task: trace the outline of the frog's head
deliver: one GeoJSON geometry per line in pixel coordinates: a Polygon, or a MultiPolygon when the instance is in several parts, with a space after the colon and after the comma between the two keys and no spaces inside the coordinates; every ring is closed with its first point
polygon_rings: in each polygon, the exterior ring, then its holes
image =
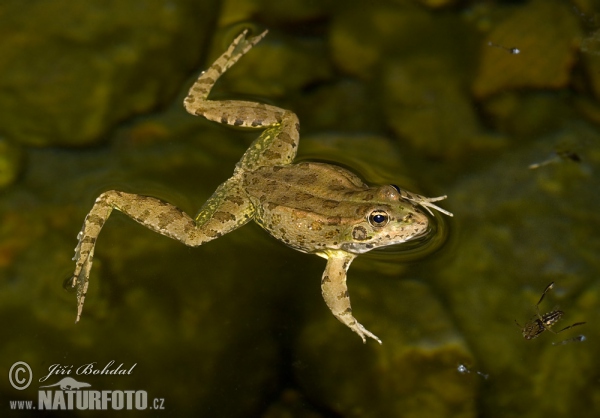
{"type": "Polygon", "coordinates": [[[370,191],[372,198],[368,203],[361,205],[361,210],[356,212],[362,215],[348,228],[342,249],[352,253],[363,253],[373,249],[405,242],[425,234],[428,230],[429,220],[417,204],[404,198],[396,186],[386,185],[370,191]]]}

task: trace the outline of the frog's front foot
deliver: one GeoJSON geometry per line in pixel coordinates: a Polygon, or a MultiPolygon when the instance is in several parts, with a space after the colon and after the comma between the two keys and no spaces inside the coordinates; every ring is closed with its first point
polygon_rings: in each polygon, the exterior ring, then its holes
{"type": "Polygon", "coordinates": [[[369,331],[361,324],[356,319],[352,314],[349,295],[346,283],[346,274],[350,264],[356,256],[342,251],[332,251],[321,255],[328,259],[327,265],[322,277],[321,286],[323,296],[326,303],[336,318],[355,332],[361,337],[364,343],[366,343],[366,337],[372,338],[381,344],[382,342],[378,337],[369,331]]]}
{"type": "Polygon", "coordinates": [[[350,327],[353,331],[357,333],[362,339],[364,344],[365,342],[366,344],[366,337],[369,337],[375,340],[380,344],[382,344],[382,341],[375,335],[369,331],[361,324],[357,322],[355,318],[351,318],[354,320],[355,325],[350,327]]]}
{"type": "Polygon", "coordinates": [[[365,344],[366,342],[366,337],[374,339],[380,344],[383,342],[375,335],[369,331],[361,324],[356,319],[352,314],[352,310],[350,306],[350,302],[347,291],[343,292],[344,297],[340,297],[342,293],[339,294],[332,299],[336,300],[332,300],[326,295],[331,293],[325,291],[325,286],[322,286],[323,294],[328,305],[336,318],[346,325],[360,336],[365,344]],[[341,308],[341,305],[348,307],[340,312],[336,312],[337,308],[341,308]]]}

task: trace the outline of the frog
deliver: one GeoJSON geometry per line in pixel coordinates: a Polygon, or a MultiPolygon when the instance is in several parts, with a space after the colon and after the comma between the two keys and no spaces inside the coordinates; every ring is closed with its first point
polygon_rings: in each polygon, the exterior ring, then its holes
{"type": "Polygon", "coordinates": [[[447,198],[443,196],[430,198],[402,189],[395,185],[369,186],[357,175],[337,165],[320,162],[294,162],[298,150],[300,127],[298,117],[292,111],[257,102],[237,100],[210,100],[209,95],[217,80],[267,34],[268,30],[251,37],[245,29],[232,42],[228,48],[192,85],[183,104],[188,113],[226,125],[262,131],[235,166],[232,176],[220,185],[193,218],[176,206],[157,198],[113,190],[100,194],[84,221],[75,250],[75,272],[66,282],[67,287],[76,288],[77,300],[76,324],[80,320],[87,292],[96,242],[102,228],[113,210],[118,210],[146,228],[192,247],[205,244],[254,221],[276,239],[301,252],[319,256],[327,260],[321,279],[321,289],[326,305],[338,320],[360,336],[364,344],[369,337],[381,344],[381,340],[357,321],[353,315],[347,284],[347,270],[356,257],[374,249],[406,242],[428,234],[430,222],[426,212],[433,216],[432,208],[449,216],[454,215],[432,203],[447,198]]]}

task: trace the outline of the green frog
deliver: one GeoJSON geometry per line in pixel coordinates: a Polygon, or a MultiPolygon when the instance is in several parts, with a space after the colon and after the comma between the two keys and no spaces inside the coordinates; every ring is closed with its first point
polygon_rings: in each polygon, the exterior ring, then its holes
{"type": "Polygon", "coordinates": [[[179,241],[188,246],[196,247],[222,236],[253,220],[274,237],[301,252],[315,254],[328,260],[320,283],[323,297],[334,316],[362,338],[363,342],[369,337],[381,343],[380,339],[358,322],[353,315],[346,283],[347,270],[356,256],[376,248],[405,242],[428,233],[428,218],[422,209],[431,213],[430,207],[452,216],[452,214],[432,204],[446,197],[427,198],[390,185],[370,187],[350,171],[334,165],[312,162],[293,163],[299,144],[299,120],[293,112],[270,105],[246,101],[230,100],[212,101],[208,96],[217,79],[266,35],[267,31],[250,38],[245,31],[236,37],[229,47],[194,83],[184,101],[184,106],[189,113],[232,126],[263,130],[237,164],[231,177],[218,187],[194,218],[172,205],[156,198],[112,190],[103,193],[97,198],[78,235],[79,242],[75,249],[76,269],[66,285],[77,288],[78,305],[76,323],[80,319],[87,290],[97,237],[111,212],[116,209],[153,231],[179,241]]]}

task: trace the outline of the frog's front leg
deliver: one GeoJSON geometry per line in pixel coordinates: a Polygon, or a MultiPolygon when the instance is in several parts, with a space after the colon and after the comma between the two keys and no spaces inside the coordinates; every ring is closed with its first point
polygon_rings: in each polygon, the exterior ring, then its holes
{"type": "Polygon", "coordinates": [[[381,344],[381,340],[357,321],[352,314],[349,295],[346,283],[347,270],[355,257],[356,256],[342,251],[332,251],[322,255],[327,258],[327,265],[323,274],[321,284],[322,293],[326,303],[336,318],[358,334],[362,339],[366,344],[366,337],[372,338],[381,344]]]}
{"type": "Polygon", "coordinates": [[[155,198],[116,191],[107,191],[97,198],[93,207],[86,217],[82,228],[78,235],[79,242],[75,249],[75,255],[73,259],[76,263],[75,272],[67,284],[77,288],[78,309],[76,323],[80,318],[88,286],[96,241],[104,224],[114,209],[118,210],[150,229],[161,234],[177,240],[189,246],[197,246],[217,238],[245,224],[253,217],[254,209],[249,199],[239,186],[239,178],[233,177],[219,187],[194,219],[173,205],[155,198]]]}

